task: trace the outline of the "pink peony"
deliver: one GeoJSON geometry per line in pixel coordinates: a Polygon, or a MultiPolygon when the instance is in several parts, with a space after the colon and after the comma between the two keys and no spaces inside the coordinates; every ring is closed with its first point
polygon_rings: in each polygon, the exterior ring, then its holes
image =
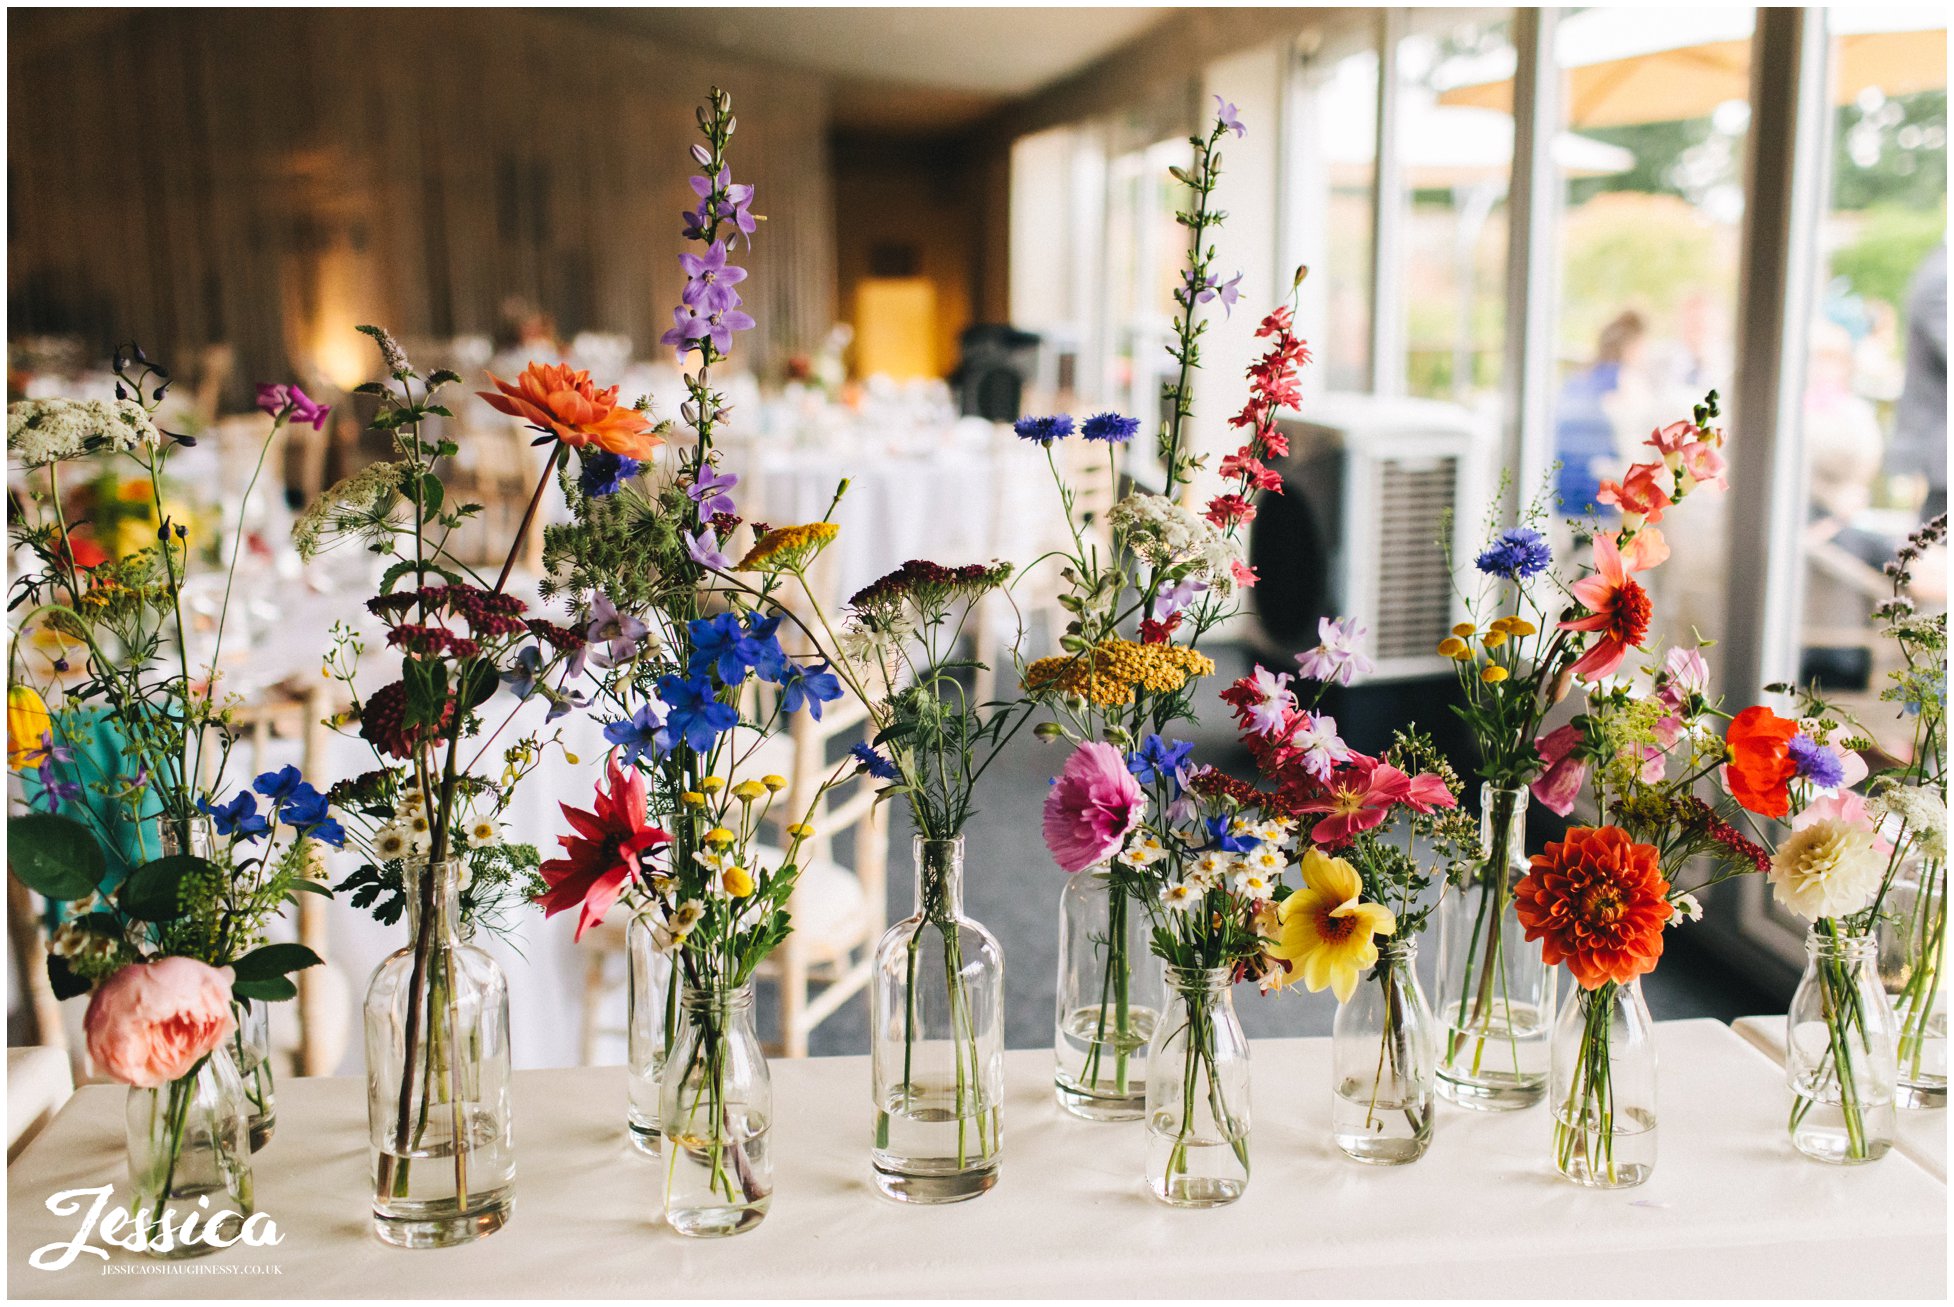
{"type": "Polygon", "coordinates": [[[1875,821],[1862,796],[1845,788],[1832,795],[1816,799],[1789,820],[1793,831],[1802,830],[1821,821],[1832,821],[1874,832],[1874,847],[1881,856],[1891,856],[1892,844],[1877,833],[1875,821]]]}
{"type": "Polygon", "coordinates": [[[1104,742],[1084,742],[1070,757],[1044,802],[1043,837],[1057,864],[1066,872],[1076,872],[1109,859],[1121,849],[1127,836],[1140,822],[1146,805],[1140,786],[1119,750],[1104,742]]]}
{"type": "Polygon", "coordinates": [[[1545,770],[1531,785],[1532,794],[1546,807],[1558,815],[1565,816],[1571,812],[1585,782],[1587,771],[1587,763],[1573,753],[1584,737],[1581,729],[1570,722],[1536,741],[1537,751],[1546,765],[1545,770]]]}
{"type": "Polygon", "coordinates": [[[84,1017],[87,1049],[97,1068],[115,1080],[140,1088],[155,1089],[184,1076],[235,1028],[231,1010],[231,968],[214,968],[191,958],[173,956],[122,968],[97,987],[84,1017]]]}

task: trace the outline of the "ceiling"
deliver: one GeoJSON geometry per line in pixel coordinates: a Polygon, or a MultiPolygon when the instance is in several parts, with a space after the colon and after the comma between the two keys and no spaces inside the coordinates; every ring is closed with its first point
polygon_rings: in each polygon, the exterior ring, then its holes
{"type": "Polygon", "coordinates": [[[699,7],[589,11],[645,35],[743,58],[805,69],[835,78],[835,123],[841,128],[900,131],[909,136],[955,130],[1071,74],[1170,17],[1174,10],[1162,8],[719,8],[699,7]]]}

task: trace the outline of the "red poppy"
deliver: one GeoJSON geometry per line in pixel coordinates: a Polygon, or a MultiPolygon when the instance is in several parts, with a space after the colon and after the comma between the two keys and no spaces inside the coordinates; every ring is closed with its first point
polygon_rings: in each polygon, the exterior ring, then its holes
{"type": "Polygon", "coordinates": [[[580,909],[575,939],[601,922],[606,912],[616,903],[628,881],[643,874],[643,859],[672,839],[665,830],[649,825],[646,819],[646,783],[641,774],[621,768],[614,757],[607,759],[610,793],[598,789],[592,811],[559,805],[576,833],[558,837],[567,856],[543,863],[538,871],[549,888],[535,899],[549,917],[574,907],[580,909]]]}
{"type": "Polygon", "coordinates": [[[1592,990],[1610,982],[1622,985],[1654,969],[1663,949],[1663,931],[1673,911],[1655,847],[1634,842],[1620,827],[1572,827],[1561,842],[1549,842],[1543,853],[1532,856],[1530,871],[1514,889],[1515,911],[1529,941],[1541,941],[1543,959],[1549,966],[1564,962],[1581,987],[1592,990]]]}
{"type": "Polygon", "coordinates": [[[1789,812],[1789,784],[1797,770],[1795,761],[1789,756],[1789,743],[1799,730],[1797,721],[1779,717],[1766,706],[1751,706],[1735,716],[1725,738],[1730,760],[1723,770],[1725,784],[1733,798],[1746,809],[1767,817],[1782,818],[1789,812]]]}

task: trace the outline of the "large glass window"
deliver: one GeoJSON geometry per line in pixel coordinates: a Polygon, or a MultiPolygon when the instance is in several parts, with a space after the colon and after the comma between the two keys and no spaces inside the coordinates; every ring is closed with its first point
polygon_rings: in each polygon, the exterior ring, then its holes
{"type": "Polygon", "coordinates": [[[1368,36],[1299,56],[1293,86],[1295,94],[1285,121],[1285,157],[1290,171],[1285,196],[1285,265],[1308,265],[1311,270],[1299,304],[1299,328],[1315,354],[1314,387],[1338,391],[1362,391],[1370,386],[1374,244],[1374,189],[1377,163],[1378,29],[1373,26],[1368,36]]]}

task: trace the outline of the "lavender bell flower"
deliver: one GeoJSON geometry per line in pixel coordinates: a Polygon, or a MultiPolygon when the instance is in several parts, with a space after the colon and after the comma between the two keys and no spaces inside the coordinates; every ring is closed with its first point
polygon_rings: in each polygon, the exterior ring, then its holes
{"type": "Polygon", "coordinates": [[[710,314],[708,334],[717,352],[722,355],[730,353],[733,332],[751,329],[757,325],[755,319],[737,307],[710,314]]]}
{"type": "Polygon", "coordinates": [[[717,468],[707,467],[702,469],[699,478],[687,491],[688,496],[698,505],[701,515],[708,517],[721,513],[734,513],[737,505],[727,493],[737,484],[739,479],[736,474],[718,472],[717,468]]]}
{"type": "Polygon", "coordinates": [[[720,217],[731,221],[738,232],[746,238],[747,248],[752,249],[752,239],[757,227],[757,220],[749,209],[756,189],[750,184],[727,184],[724,188],[726,197],[721,206],[720,217]]]}
{"type": "Polygon", "coordinates": [[[592,598],[590,619],[585,638],[590,646],[602,646],[602,654],[597,665],[609,667],[632,658],[649,632],[648,626],[639,618],[620,612],[604,592],[599,591],[592,598]]]}
{"type": "Polygon", "coordinates": [[[745,269],[727,263],[727,250],[724,242],[714,240],[705,255],[681,254],[678,261],[689,279],[680,297],[685,303],[710,314],[738,307],[741,298],[731,288],[747,276],[745,269]]]}
{"type": "Polygon", "coordinates": [[[1242,274],[1238,272],[1232,279],[1219,285],[1216,292],[1224,306],[1226,316],[1232,317],[1232,308],[1238,300],[1240,295],[1239,284],[1242,279],[1242,274]]]}
{"type": "Polygon", "coordinates": [[[731,567],[730,561],[720,550],[716,535],[710,527],[702,527],[696,536],[682,532],[680,534],[685,545],[688,556],[696,565],[715,571],[728,571],[731,567]]]}
{"type": "Polygon", "coordinates": [[[1245,135],[1245,126],[1239,119],[1237,106],[1224,100],[1222,96],[1215,94],[1218,118],[1225,129],[1233,131],[1239,139],[1245,135]]]}
{"type": "Polygon", "coordinates": [[[675,326],[660,337],[660,343],[675,347],[680,363],[695,341],[705,338],[712,328],[708,319],[698,314],[690,304],[682,304],[674,309],[675,326]]]}
{"type": "Polygon", "coordinates": [[[1166,620],[1182,610],[1190,603],[1210,588],[1208,583],[1197,578],[1190,577],[1164,588],[1156,594],[1150,613],[1152,620],[1158,622],[1166,620]]]}

